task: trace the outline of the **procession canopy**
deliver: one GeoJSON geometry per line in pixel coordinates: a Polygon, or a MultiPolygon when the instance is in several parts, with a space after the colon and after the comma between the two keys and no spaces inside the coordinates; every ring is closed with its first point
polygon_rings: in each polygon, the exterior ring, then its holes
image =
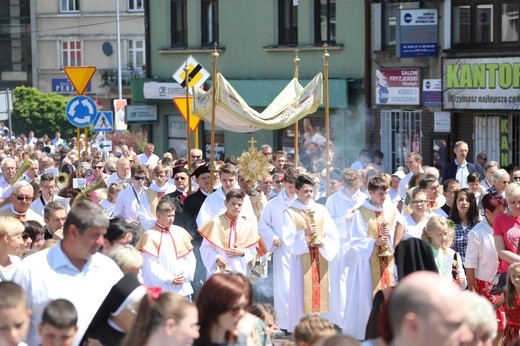
{"type": "MultiPolygon", "coordinates": [[[[257,131],[262,129],[271,130],[278,130],[293,124],[307,115],[314,113],[323,101],[323,76],[319,72],[304,88],[295,77],[289,83],[264,111],[260,113],[250,107],[224,77],[218,72],[215,108],[216,116],[216,125],[232,132],[245,133],[257,131]]],[[[213,89],[206,91],[194,86],[193,97],[193,113],[211,124],[213,89]]]]}

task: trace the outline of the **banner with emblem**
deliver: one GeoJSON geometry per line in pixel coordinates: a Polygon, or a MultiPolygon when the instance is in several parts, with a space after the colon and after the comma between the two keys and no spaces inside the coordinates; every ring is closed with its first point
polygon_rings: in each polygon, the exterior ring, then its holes
{"type": "MultiPolygon", "coordinates": [[[[216,125],[229,131],[243,133],[258,131],[262,129],[275,130],[285,128],[308,115],[314,113],[323,101],[323,76],[319,72],[304,88],[295,77],[289,83],[263,112],[259,113],[248,105],[222,74],[218,73],[217,78],[216,103],[216,125]]],[[[213,89],[206,91],[194,86],[193,96],[194,100],[193,107],[193,113],[207,122],[211,122],[213,89]]]]}

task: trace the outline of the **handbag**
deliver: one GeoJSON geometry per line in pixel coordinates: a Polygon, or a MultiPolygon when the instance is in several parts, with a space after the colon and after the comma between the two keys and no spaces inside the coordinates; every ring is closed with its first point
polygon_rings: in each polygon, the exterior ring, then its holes
{"type": "Polygon", "coordinates": [[[490,291],[491,296],[492,295],[498,295],[502,294],[505,290],[507,275],[506,273],[497,273],[494,278],[493,281],[493,286],[490,291]]]}

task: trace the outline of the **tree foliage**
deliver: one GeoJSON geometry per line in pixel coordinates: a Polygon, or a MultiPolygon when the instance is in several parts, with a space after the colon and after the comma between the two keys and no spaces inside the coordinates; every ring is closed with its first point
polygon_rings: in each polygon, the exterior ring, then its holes
{"type": "Polygon", "coordinates": [[[54,93],[43,93],[34,87],[17,87],[14,91],[14,97],[12,117],[13,130],[15,134],[27,133],[31,130],[34,131],[36,137],[40,137],[46,134],[53,139],[55,131],[60,131],[63,138],[70,138],[75,136],[76,130],[68,121],[65,114],[66,105],[70,98],[54,93]]]}

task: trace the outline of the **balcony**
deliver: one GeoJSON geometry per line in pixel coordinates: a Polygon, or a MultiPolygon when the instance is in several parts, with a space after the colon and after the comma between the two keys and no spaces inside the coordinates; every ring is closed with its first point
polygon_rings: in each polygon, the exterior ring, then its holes
{"type": "MultiPolygon", "coordinates": [[[[125,69],[122,69],[121,72],[122,86],[126,87],[130,87],[130,80],[137,78],[144,78],[145,74],[145,69],[140,69],[129,68],[125,69]]],[[[117,87],[118,81],[117,75],[118,71],[117,69],[100,69],[102,84],[101,86],[106,87],[117,87]]]]}

